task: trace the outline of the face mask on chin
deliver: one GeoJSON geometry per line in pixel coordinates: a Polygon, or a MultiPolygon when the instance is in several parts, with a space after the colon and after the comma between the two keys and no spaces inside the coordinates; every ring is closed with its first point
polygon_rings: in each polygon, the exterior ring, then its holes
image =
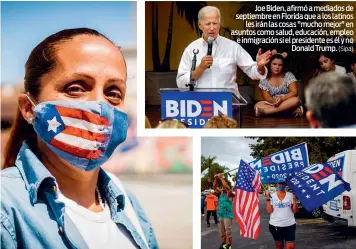
{"type": "Polygon", "coordinates": [[[34,112],[33,126],[35,131],[42,141],[57,155],[72,165],[82,170],[89,171],[98,168],[108,160],[118,145],[125,141],[128,127],[128,121],[127,114],[118,110],[112,106],[104,102],[94,101],[51,101],[45,102],[35,105],[27,95],[28,98],[35,107],[34,112]]]}

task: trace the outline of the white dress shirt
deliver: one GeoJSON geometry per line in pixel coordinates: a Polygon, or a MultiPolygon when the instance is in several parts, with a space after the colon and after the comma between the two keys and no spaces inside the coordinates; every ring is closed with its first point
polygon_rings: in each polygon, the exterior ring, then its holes
{"type": "MultiPolygon", "coordinates": [[[[238,89],[236,79],[237,66],[252,79],[265,79],[267,74],[267,70],[265,67],[265,74],[261,75],[257,69],[257,64],[245,50],[236,42],[221,36],[218,36],[214,41],[212,50],[213,64],[210,68],[206,69],[197,81],[197,88],[234,88],[238,94],[238,89]]],[[[207,55],[208,45],[206,41],[202,38],[199,38],[191,43],[185,50],[181,59],[177,76],[177,82],[178,88],[186,88],[186,84],[190,83],[190,73],[193,56],[193,50],[199,50],[197,57],[196,67],[199,65],[203,57],[207,55]]]]}

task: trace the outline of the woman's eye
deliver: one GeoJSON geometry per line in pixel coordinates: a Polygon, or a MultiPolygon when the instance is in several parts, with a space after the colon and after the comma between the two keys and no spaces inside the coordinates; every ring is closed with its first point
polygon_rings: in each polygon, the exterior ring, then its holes
{"type": "Polygon", "coordinates": [[[84,92],[84,90],[80,87],[72,87],[68,89],[68,91],[79,92],[84,92]]]}
{"type": "Polygon", "coordinates": [[[106,97],[107,97],[109,101],[116,105],[121,103],[122,99],[122,96],[120,92],[118,91],[111,91],[106,93],[106,97]]]}
{"type": "Polygon", "coordinates": [[[71,85],[73,86],[69,86],[65,88],[66,93],[71,94],[76,94],[85,92],[85,90],[82,86],[76,85],[71,85]]]}
{"type": "Polygon", "coordinates": [[[115,92],[113,91],[106,94],[106,96],[110,98],[121,98],[121,94],[119,92],[115,92]]]}

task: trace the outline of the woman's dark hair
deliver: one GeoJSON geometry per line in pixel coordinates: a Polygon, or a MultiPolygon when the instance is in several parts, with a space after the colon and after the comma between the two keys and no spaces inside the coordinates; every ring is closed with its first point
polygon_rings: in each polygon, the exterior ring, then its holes
{"type": "Polygon", "coordinates": [[[318,61],[322,55],[323,56],[335,61],[335,56],[332,52],[328,51],[323,51],[325,52],[320,52],[318,55],[318,61]]]}
{"type": "Polygon", "coordinates": [[[268,64],[268,69],[269,73],[271,73],[271,69],[270,69],[272,62],[274,59],[278,59],[282,60],[283,64],[282,70],[281,72],[283,73],[287,71],[286,62],[285,58],[280,54],[278,53],[275,54],[270,57],[270,60],[268,64]]]}
{"type": "Polygon", "coordinates": [[[355,63],[356,65],[356,53],[355,53],[351,55],[350,58],[350,63],[349,64],[353,66],[355,63]]]}
{"type": "MultiPolygon", "coordinates": [[[[24,90],[25,93],[29,93],[33,98],[37,99],[41,88],[41,78],[55,68],[56,64],[56,52],[60,44],[72,39],[78,35],[89,35],[102,37],[106,39],[116,46],[115,44],[102,34],[95,30],[87,28],[79,28],[75,29],[68,29],[60,31],[48,37],[36,46],[32,51],[25,65],[24,90]]],[[[3,168],[14,166],[17,155],[22,145],[23,141],[36,138],[36,134],[32,125],[28,124],[21,114],[20,110],[17,110],[17,113],[11,129],[9,139],[5,148],[5,156],[3,168]]]]}

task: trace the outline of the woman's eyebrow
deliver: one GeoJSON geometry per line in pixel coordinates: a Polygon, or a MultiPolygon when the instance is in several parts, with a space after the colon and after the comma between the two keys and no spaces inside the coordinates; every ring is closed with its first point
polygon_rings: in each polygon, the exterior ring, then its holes
{"type": "Polygon", "coordinates": [[[123,79],[119,78],[111,78],[113,79],[109,79],[106,83],[111,84],[116,83],[125,84],[125,81],[123,79]]]}
{"type": "MultiPolygon", "coordinates": [[[[95,78],[85,73],[73,73],[72,76],[82,77],[86,78],[91,81],[95,81],[95,78]]],[[[126,81],[121,78],[112,78],[108,80],[107,79],[106,83],[117,83],[124,84],[125,82],[126,81]]]]}

